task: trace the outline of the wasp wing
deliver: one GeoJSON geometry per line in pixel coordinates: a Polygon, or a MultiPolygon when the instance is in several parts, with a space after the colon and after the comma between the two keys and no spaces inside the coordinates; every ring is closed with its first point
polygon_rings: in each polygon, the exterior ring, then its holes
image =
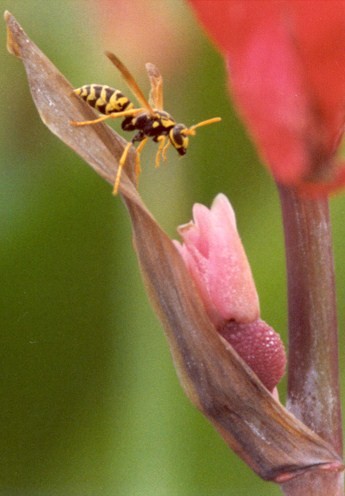
{"type": "Polygon", "coordinates": [[[121,73],[127,84],[143,108],[145,108],[151,115],[155,115],[153,109],[147,100],[133,77],[127,68],[112,52],[106,51],[105,54],[110,60],[118,69],[121,73]]]}
{"type": "Polygon", "coordinates": [[[163,79],[158,68],[152,63],[147,63],[145,67],[147,71],[151,86],[150,96],[149,101],[154,108],[159,110],[163,110],[163,79]]]}

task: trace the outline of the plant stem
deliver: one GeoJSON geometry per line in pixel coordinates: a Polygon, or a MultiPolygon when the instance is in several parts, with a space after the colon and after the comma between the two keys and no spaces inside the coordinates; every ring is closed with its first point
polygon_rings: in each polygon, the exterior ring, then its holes
{"type": "Polygon", "coordinates": [[[291,412],[324,439],[331,443],[340,455],[342,454],[342,440],[341,417],[338,370],[338,343],[334,268],[328,198],[309,199],[301,197],[294,190],[279,186],[285,235],[288,286],[289,330],[288,393],[287,407],[291,412]]]}

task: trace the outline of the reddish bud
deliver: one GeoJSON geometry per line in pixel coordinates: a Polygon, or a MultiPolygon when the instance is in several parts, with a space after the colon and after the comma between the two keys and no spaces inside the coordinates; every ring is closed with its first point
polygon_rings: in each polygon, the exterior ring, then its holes
{"type": "Polygon", "coordinates": [[[258,319],[252,323],[246,324],[239,324],[233,321],[227,322],[223,327],[219,329],[220,334],[230,343],[239,355],[256,374],[264,385],[266,386],[271,392],[278,383],[285,372],[286,358],[284,346],[278,333],[273,330],[269,325],[260,319],[258,319]]]}

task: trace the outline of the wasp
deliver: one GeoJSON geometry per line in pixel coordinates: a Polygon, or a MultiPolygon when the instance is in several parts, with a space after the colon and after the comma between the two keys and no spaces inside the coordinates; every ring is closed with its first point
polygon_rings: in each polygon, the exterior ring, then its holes
{"type": "Polygon", "coordinates": [[[92,84],[83,86],[74,90],[74,93],[103,115],[93,120],[85,121],[71,121],[72,126],[81,126],[92,125],[112,118],[124,118],[121,126],[124,131],[137,131],[131,141],[127,143],[120,159],[114,185],[113,194],[117,194],[120,182],[122,170],[125,164],[131,145],[137,142],[140,142],[136,149],[136,177],[140,172],[140,155],[145,145],[150,138],[158,144],[158,148],[155,161],[156,168],[160,165],[161,157],[165,160],[168,147],[172,145],[180,155],[185,155],[189,144],[189,136],[194,136],[196,128],[221,121],[219,117],[209,119],[188,127],[181,123],[177,123],[173,117],[163,109],[163,79],[157,67],[153,64],[147,62],[146,67],[151,87],[148,101],[126,66],[111,52],[105,52],[106,55],[119,71],[140,105],[138,108],[120,91],[104,85],[92,84]]]}

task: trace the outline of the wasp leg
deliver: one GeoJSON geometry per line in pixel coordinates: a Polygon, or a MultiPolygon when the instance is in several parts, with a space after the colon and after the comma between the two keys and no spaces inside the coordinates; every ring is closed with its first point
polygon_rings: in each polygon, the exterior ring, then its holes
{"type": "Polygon", "coordinates": [[[164,146],[162,150],[162,155],[164,162],[167,158],[166,153],[167,155],[167,150],[171,144],[170,140],[168,140],[168,141],[164,146]]]}
{"type": "MultiPolygon", "coordinates": [[[[124,150],[119,162],[117,174],[115,180],[113,191],[113,193],[115,196],[118,192],[122,171],[126,161],[130,147],[132,144],[132,142],[128,142],[124,150]]],[[[141,170],[140,163],[140,155],[142,150],[147,142],[149,138],[145,137],[140,143],[136,150],[135,169],[136,178],[138,178],[140,174],[141,170]]]]}
{"type": "Polygon", "coordinates": [[[155,166],[157,169],[160,165],[161,155],[166,145],[166,136],[159,136],[156,141],[159,142],[159,146],[157,152],[155,162],[155,166]]]}
{"type": "Polygon", "coordinates": [[[70,121],[71,126],[83,126],[96,124],[100,122],[104,121],[108,119],[112,119],[122,117],[134,116],[143,111],[143,109],[133,109],[129,110],[120,112],[114,112],[110,114],[102,116],[93,120],[83,121],[70,121]]]}
{"type": "Polygon", "coordinates": [[[135,169],[136,177],[138,178],[141,172],[140,159],[140,157],[141,153],[149,138],[147,137],[141,141],[136,150],[136,154],[135,169]]]}
{"type": "Polygon", "coordinates": [[[123,167],[124,167],[128,154],[130,148],[132,144],[131,142],[128,142],[125,148],[119,161],[118,168],[114,184],[113,193],[115,195],[117,195],[121,177],[123,167]]]}

